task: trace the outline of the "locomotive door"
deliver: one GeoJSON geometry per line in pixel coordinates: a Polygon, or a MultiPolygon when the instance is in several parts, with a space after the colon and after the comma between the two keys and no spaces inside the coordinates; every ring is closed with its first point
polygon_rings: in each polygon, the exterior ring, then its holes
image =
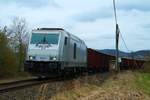
{"type": "Polygon", "coordinates": [[[65,66],[68,66],[69,56],[69,39],[66,35],[64,41],[64,46],[63,55],[65,66]]]}

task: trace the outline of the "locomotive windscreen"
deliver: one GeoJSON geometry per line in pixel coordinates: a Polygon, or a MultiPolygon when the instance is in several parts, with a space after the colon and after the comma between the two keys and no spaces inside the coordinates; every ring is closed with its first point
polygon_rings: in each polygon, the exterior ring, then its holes
{"type": "Polygon", "coordinates": [[[31,42],[31,44],[58,44],[59,34],[46,34],[36,33],[32,33],[31,42]]]}

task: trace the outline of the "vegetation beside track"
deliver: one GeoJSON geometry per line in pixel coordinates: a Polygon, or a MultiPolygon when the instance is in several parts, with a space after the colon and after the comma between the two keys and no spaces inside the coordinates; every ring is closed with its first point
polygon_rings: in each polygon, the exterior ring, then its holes
{"type": "MultiPolygon", "coordinates": [[[[147,92],[146,93],[144,88],[141,87],[144,87],[138,84],[144,84],[137,81],[139,80],[141,76],[147,83],[149,79],[149,75],[144,73],[128,71],[124,71],[116,75],[110,73],[98,74],[94,75],[82,76],[77,78],[66,80],[54,82],[47,83],[37,86],[35,86],[19,90],[11,92],[6,93],[0,96],[0,100],[13,100],[11,99],[18,100],[23,100],[21,99],[28,100],[38,100],[150,100],[150,96],[147,92]],[[145,77],[146,75],[146,79],[145,77]]],[[[149,86],[146,82],[147,87],[149,86]]]]}
{"type": "MultiPolygon", "coordinates": [[[[10,41],[7,37],[5,33],[0,31],[0,80],[2,79],[11,78],[23,76],[26,76],[27,74],[20,70],[19,57],[19,53],[14,51],[11,47],[11,44],[9,43],[10,41]]],[[[22,64],[21,68],[23,68],[23,60],[22,62],[21,66],[22,64]]],[[[24,59],[24,54],[22,54],[22,55],[24,59]]]]}
{"type": "Polygon", "coordinates": [[[146,94],[150,95],[150,56],[148,56],[144,59],[148,60],[144,63],[143,68],[141,71],[141,73],[137,73],[136,76],[136,83],[137,87],[138,87],[143,90],[146,94]]]}
{"type": "Polygon", "coordinates": [[[136,76],[136,82],[137,86],[143,90],[143,91],[149,95],[150,95],[150,73],[138,73],[136,76]]]}
{"type": "Polygon", "coordinates": [[[58,93],[50,98],[50,100],[111,100],[130,100],[150,100],[149,90],[150,88],[150,84],[149,86],[150,79],[149,74],[143,74],[138,72],[134,72],[128,71],[127,72],[123,72],[117,75],[112,75],[102,83],[100,84],[95,83],[99,81],[99,79],[97,78],[92,78],[91,82],[87,82],[86,84],[83,84],[79,82],[76,82],[75,87],[75,88],[58,93]]]}
{"type": "Polygon", "coordinates": [[[5,35],[3,34],[5,33],[0,33],[0,78],[12,76],[15,76],[17,71],[17,65],[16,67],[17,63],[16,58],[15,56],[15,52],[14,54],[13,52],[8,45],[8,41],[5,35]]]}
{"type": "Polygon", "coordinates": [[[143,67],[142,72],[146,73],[150,73],[150,57],[144,58],[147,60],[144,64],[143,67]]]}

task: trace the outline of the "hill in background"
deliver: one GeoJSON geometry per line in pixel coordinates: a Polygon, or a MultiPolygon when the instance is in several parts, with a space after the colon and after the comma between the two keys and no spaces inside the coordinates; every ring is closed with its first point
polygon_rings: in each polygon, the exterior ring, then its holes
{"type": "MultiPolygon", "coordinates": [[[[146,55],[147,56],[150,56],[150,50],[142,50],[133,52],[128,53],[130,52],[119,51],[119,56],[122,57],[135,58],[140,59],[144,59],[146,55]]],[[[116,54],[116,50],[114,49],[105,49],[101,50],[96,50],[99,52],[110,55],[115,56],[116,54]]]]}

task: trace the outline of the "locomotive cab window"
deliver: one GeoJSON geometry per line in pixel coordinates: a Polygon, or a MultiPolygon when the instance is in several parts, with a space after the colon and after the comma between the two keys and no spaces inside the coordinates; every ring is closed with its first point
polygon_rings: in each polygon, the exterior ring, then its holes
{"type": "Polygon", "coordinates": [[[58,43],[59,38],[59,34],[53,33],[49,34],[39,33],[32,33],[31,42],[31,44],[53,44],[57,45],[58,43]]]}
{"type": "Polygon", "coordinates": [[[74,43],[74,51],[73,58],[76,59],[76,43],[74,43]]]}
{"type": "Polygon", "coordinates": [[[65,39],[64,44],[67,45],[67,40],[68,40],[66,36],[65,39]]]}

